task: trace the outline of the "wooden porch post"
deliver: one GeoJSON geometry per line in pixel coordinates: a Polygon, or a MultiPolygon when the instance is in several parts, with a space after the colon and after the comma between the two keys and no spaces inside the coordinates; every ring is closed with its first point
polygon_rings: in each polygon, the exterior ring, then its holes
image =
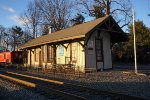
{"type": "Polygon", "coordinates": [[[70,43],[70,65],[72,61],[72,43],[70,43]]]}
{"type": "Polygon", "coordinates": [[[53,45],[53,50],[54,60],[54,64],[56,64],[56,45],[53,45]]]}
{"type": "Polygon", "coordinates": [[[31,49],[29,50],[30,52],[30,68],[31,66],[31,49]]]}

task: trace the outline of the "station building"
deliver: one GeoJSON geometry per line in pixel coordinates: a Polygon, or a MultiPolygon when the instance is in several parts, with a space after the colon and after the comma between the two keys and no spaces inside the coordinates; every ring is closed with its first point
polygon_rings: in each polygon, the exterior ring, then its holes
{"type": "Polygon", "coordinates": [[[112,67],[112,58],[111,47],[114,43],[126,41],[127,39],[126,33],[123,32],[123,31],[112,17],[112,16],[109,15],[98,19],[81,24],[68,28],[49,34],[33,39],[30,41],[20,46],[19,49],[26,50],[28,53],[27,66],[36,67],[40,67],[44,68],[45,66],[50,68],[54,65],[60,64],[64,65],[68,65],[70,64],[75,65],[75,70],[80,70],[80,71],[85,73],[86,69],[90,69],[98,71],[99,70],[111,69],[112,67]]]}

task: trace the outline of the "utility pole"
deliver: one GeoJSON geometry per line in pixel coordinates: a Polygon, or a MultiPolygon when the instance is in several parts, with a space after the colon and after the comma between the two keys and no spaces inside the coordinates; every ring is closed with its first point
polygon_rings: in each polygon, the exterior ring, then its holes
{"type": "Polygon", "coordinates": [[[136,51],[136,43],[135,30],[135,21],[134,23],[135,19],[134,16],[135,18],[134,13],[134,9],[132,9],[132,13],[133,21],[133,29],[134,41],[134,58],[135,68],[135,72],[137,75],[137,64],[136,51]]]}

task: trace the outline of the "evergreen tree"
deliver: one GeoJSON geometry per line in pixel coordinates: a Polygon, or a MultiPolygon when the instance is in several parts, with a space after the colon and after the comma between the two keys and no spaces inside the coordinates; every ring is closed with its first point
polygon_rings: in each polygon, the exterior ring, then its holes
{"type": "Polygon", "coordinates": [[[44,27],[42,31],[43,35],[45,35],[49,33],[49,26],[48,25],[44,25],[44,27]]]}
{"type": "MultiPolygon", "coordinates": [[[[139,21],[135,21],[135,27],[136,41],[137,45],[143,46],[146,45],[150,45],[150,32],[149,28],[145,26],[145,25],[142,21],[138,20],[139,21]]],[[[129,40],[125,46],[125,49],[130,48],[134,47],[133,46],[133,40],[134,42],[133,37],[134,39],[133,30],[133,25],[131,25],[133,24],[129,25],[129,40]]]]}
{"type": "MultiPolygon", "coordinates": [[[[150,29],[147,27],[145,25],[142,21],[138,20],[139,21],[135,21],[135,31],[136,41],[137,57],[138,63],[142,62],[140,63],[144,62],[145,59],[146,61],[146,56],[148,56],[147,54],[148,50],[146,49],[150,47],[150,29]]],[[[123,52],[126,56],[131,57],[132,55],[132,61],[133,59],[133,47],[134,43],[133,45],[134,41],[133,43],[134,39],[133,30],[133,25],[131,25],[133,24],[129,25],[129,41],[123,44],[124,45],[123,48],[124,52],[123,52]]]]}
{"type": "Polygon", "coordinates": [[[18,26],[13,27],[11,29],[12,33],[12,37],[13,41],[12,39],[13,43],[13,49],[15,52],[16,48],[16,46],[17,48],[19,44],[20,45],[22,40],[21,37],[23,34],[22,28],[18,26]]]}
{"type": "Polygon", "coordinates": [[[85,20],[84,16],[81,14],[77,14],[77,16],[73,19],[71,21],[73,24],[73,26],[76,25],[83,23],[85,20]]]}

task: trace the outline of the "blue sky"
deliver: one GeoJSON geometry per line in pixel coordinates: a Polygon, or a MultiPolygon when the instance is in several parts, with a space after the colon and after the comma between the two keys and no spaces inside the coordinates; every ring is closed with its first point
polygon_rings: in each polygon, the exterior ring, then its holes
{"type": "Polygon", "coordinates": [[[5,27],[10,27],[16,25],[21,25],[18,23],[20,23],[18,19],[18,16],[22,13],[23,13],[26,8],[27,5],[29,1],[33,1],[31,0],[0,0],[0,25],[3,25],[5,27]]]}
{"type": "Polygon", "coordinates": [[[135,10],[135,14],[136,20],[139,19],[143,21],[146,25],[147,26],[150,28],[150,16],[147,15],[150,14],[150,0],[131,0],[133,6],[135,10]]]}
{"type": "MultiPolygon", "coordinates": [[[[0,25],[3,25],[5,27],[10,27],[16,25],[20,25],[19,23],[21,22],[18,20],[18,16],[25,10],[27,5],[29,1],[33,1],[31,0],[0,0],[0,25]]],[[[136,13],[136,20],[139,19],[143,21],[146,25],[146,26],[150,27],[150,16],[147,15],[150,14],[150,0],[131,0],[131,1],[136,13]]]]}

